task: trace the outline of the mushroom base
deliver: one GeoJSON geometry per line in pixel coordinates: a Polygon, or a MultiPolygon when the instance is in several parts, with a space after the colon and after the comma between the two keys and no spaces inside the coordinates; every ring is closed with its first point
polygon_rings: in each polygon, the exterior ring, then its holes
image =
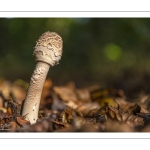
{"type": "Polygon", "coordinates": [[[26,120],[30,121],[31,124],[37,123],[36,122],[38,118],[38,114],[40,101],[43,88],[44,83],[49,69],[50,67],[50,65],[46,63],[42,62],[38,62],[34,71],[32,75],[28,90],[24,103],[22,112],[22,116],[25,116],[26,120]]]}

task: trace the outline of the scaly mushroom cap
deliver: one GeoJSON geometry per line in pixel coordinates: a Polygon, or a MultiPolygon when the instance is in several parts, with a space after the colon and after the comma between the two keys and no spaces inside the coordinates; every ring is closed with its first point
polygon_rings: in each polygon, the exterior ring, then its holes
{"type": "Polygon", "coordinates": [[[43,33],[39,38],[36,44],[35,49],[33,54],[36,58],[36,61],[40,61],[50,64],[50,66],[53,66],[59,63],[60,58],[61,60],[62,52],[63,42],[61,37],[56,33],[55,32],[51,32],[47,31],[48,32],[43,33]]]}

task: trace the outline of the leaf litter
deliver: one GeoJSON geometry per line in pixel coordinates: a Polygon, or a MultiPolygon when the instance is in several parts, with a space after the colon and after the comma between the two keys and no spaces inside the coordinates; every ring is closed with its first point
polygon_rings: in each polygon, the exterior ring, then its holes
{"type": "Polygon", "coordinates": [[[28,85],[25,81],[21,80],[17,80],[13,82],[13,83],[4,79],[0,79],[0,131],[3,132],[150,132],[150,95],[146,94],[135,99],[131,100],[127,97],[122,89],[108,88],[102,88],[98,85],[94,85],[89,87],[79,88],[76,87],[74,82],[70,82],[65,85],[59,86],[53,85],[52,80],[48,78],[45,82],[41,98],[40,106],[39,110],[38,119],[36,123],[31,125],[29,121],[25,120],[25,116],[21,116],[22,107],[26,94],[28,85]]]}

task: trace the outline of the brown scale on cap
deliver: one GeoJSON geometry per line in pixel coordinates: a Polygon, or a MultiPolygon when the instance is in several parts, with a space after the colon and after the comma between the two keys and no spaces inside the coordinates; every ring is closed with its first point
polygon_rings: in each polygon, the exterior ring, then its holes
{"type": "Polygon", "coordinates": [[[48,31],[48,32],[43,33],[39,38],[36,44],[33,54],[35,57],[37,64],[31,78],[30,84],[28,90],[23,106],[22,112],[22,116],[25,116],[26,120],[30,121],[31,125],[32,124],[36,123],[38,117],[38,113],[40,101],[44,83],[48,72],[51,65],[52,66],[53,66],[59,63],[60,58],[61,60],[62,52],[62,47],[63,43],[62,39],[57,33],[48,31]]]}
{"type": "Polygon", "coordinates": [[[62,46],[63,42],[61,37],[56,33],[54,32],[48,32],[50,31],[43,33],[39,38],[35,47],[34,53],[32,54],[36,57],[36,61],[43,61],[51,65],[52,66],[53,66],[59,63],[60,58],[61,60],[62,52],[62,46]]]}

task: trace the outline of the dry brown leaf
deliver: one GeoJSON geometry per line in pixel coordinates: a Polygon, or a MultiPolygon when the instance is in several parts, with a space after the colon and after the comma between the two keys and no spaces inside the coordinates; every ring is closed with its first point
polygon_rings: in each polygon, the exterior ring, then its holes
{"type": "Polygon", "coordinates": [[[22,127],[27,126],[25,125],[30,125],[30,122],[24,119],[24,117],[20,116],[22,117],[16,117],[16,120],[18,124],[22,127]]]}
{"type": "Polygon", "coordinates": [[[106,118],[106,120],[110,121],[112,120],[122,122],[124,122],[133,127],[133,126],[137,126],[144,125],[144,121],[143,118],[127,113],[122,112],[122,111],[117,109],[110,106],[107,106],[106,109],[106,114],[105,112],[106,118]]]}
{"type": "Polygon", "coordinates": [[[55,93],[59,95],[59,96],[64,102],[68,102],[71,101],[75,102],[79,99],[78,98],[76,94],[73,90],[68,87],[61,86],[59,87],[54,86],[53,89],[55,93]]]}

